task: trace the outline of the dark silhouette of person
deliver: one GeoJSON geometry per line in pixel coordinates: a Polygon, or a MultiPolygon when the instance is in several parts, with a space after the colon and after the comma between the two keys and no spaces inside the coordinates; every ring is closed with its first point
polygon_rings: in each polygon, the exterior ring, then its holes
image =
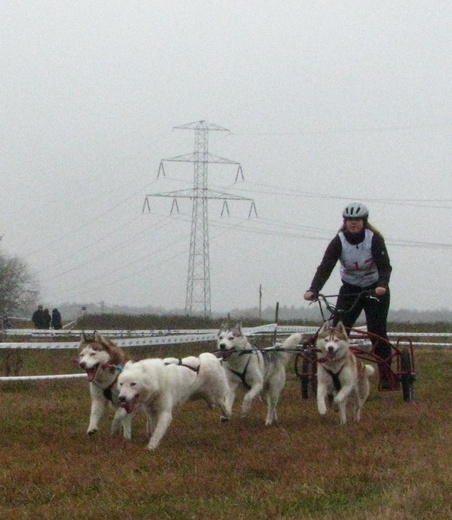
{"type": "Polygon", "coordinates": [[[43,311],[43,325],[41,328],[45,329],[49,329],[50,328],[51,320],[51,316],[49,311],[46,307],[43,311]]]}
{"type": "Polygon", "coordinates": [[[31,318],[35,328],[40,329],[44,328],[44,313],[42,305],[38,305],[38,307],[33,313],[31,318]]]}
{"type": "Polygon", "coordinates": [[[3,330],[12,328],[12,324],[8,317],[9,316],[4,315],[2,319],[2,328],[3,330]]]}
{"type": "Polygon", "coordinates": [[[54,308],[52,311],[51,321],[51,325],[53,329],[57,330],[62,329],[62,323],[61,314],[57,308],[54,308]]]}

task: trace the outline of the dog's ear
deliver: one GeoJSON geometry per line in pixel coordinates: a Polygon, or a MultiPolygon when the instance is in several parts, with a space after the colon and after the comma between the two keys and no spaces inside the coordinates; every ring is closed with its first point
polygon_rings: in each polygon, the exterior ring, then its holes
{"type": "Polygon", "coordinates": [[[323,334],[329,329],[329,325],[328,322],[324,322],[323,326],[322,326],[318,332],[319,335],[323,334]]]}
{"type": "Polygon", "coordinates": [[[98,342],[99,343],[104,343],[104,339],[102,335],[96,330],[94,332],[94,341],[98,342]]]}
{"type": "Polygon", "coordinates": [[[336,326],[336,331],[340,334],[346,338],[348,337],[347,330],[346,332],[345,326],[344,326],[342,321],[339,321],[337,325],[336,326]]]}
{"type": "Polygon", "coordinates": [[[81,342],[88,343],[94,341],[94,336],[93,336],[90,334],[85,333],[85,331],[82,331],[81,336],[81,342]]]}
{"type": "Polygon", "coordinates": [[[236,328],[237,330],[241,335],[242,333],[241,326],[241,322],[237,322],[235,326],[235,330],[236,328]]]}
{"type": "Polygon", "coordinates": [[[223,322],[220,327],[220,331],[224,331],[227,330],[227,324],[223,322]]]}

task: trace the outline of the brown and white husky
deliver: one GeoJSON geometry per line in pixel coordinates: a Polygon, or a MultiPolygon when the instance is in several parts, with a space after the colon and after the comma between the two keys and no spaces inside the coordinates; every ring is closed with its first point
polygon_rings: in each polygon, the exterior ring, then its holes
{"type": "Polygon", "coordinates": [[[339,411],[341,424],[345,424],[347,420],[346,415],[346,410],[349,403],[353,405],[354,417],[355,422],[359,422],[362,408],[369,394],[370,389],[369,378],[375,371],[374,366],[364,365],[350,349],[350,342],[344,325],[340,321],[334,328],[325,323],[318,333],[316,343],[317,351],[317,404],[319,413],[323,415],[327,413],[326,399],[328,397],[339,411]]]}
{"type": "Polygon", "coordinates": [[[126,359],[124,351],[114,343],[96,331],[92,337],[82,332],[77,363],[80,368],[86,371],[89,385],[91,400],[91,407],[89,424],[87,434],[92,435],[96,433],[99,427],[99,423],[104,414],[106,406],[109,404],[116,410],[111,428],[111,434],[119,434],[122,426],[124,439],[131,440],[131,428],[132,417],[121,407],[118,399],[117,378],[122,369],[126,359]]]}

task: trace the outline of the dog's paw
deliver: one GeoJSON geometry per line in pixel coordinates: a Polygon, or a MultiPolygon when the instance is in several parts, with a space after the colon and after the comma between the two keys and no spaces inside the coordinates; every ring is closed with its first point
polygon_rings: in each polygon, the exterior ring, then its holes
{"type": "Polygon", "coordinates": [[[228,422],[230,421],[230,417],[225,416],[221,416],[220,421],[224,423],[224,422],[228,422]]]}
{"type": "Polygon", "coordinates": [[[251,403],[249,402],[244,402],[244,403],[241,409],[241,418],[245,418],[249,415],[251,408],[251,403]]]}
{"type": "Polygon", "coordinates": [[[95,429],[91,429],[93,430],[88,430],[87,433],[89,436],[95,435],[94,434],[99,430],[95,429]]]}
{"type": "Polygon", "coordinates": [[[318,411],[320,415],[326,415],[327,413],[327,408],[325,404],[323,403],[319,403],[318,406],[318,411]]]}
{"type": "Polygon", "coordinates": [[[342,403],[344,400],[346,396],[341,396],[341,394],[339,393],[335,395],[333,399],[333,403],[334,405],[338,405],[342,403]]]}

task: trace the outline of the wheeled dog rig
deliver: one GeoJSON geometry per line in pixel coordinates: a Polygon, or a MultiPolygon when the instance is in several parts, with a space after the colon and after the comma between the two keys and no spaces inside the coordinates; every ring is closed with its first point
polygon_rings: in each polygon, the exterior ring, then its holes
{"type": "MultiPolygon", "coordinates": [[[[416,370],[413,343],[409,337],[399,337],[395,343],[360,328],[348,328],[347,330],[351,344],[350,348],[358,358],[377,364],[380,376],[378,386],[379,390],[391,391],[402,390],[403,399],[408,402],[414,401],[414,386],[416,370]],[[374,353],[374,346],[377,342],[389,345],[392,352],[385,360],[374,353]]],[[[294,367],[295,372],[300,380],[302,398],[306,399],[316,394],[317,384],[317,353],[316,344],[317,332],[304,339],[295,354],[294,367]]],[[[319,294],[317,300],[324,323],[333,319],[335,315],[345,312],[336,308],[329,299],[338,297],[334,295],[325,295],[319,294]],[[330,312],[329,317],[325,318],[326,311],[330,312]]],[[[355,303],[359,298],[369,296],[368,291],[357,293],[355,303]]]]}

